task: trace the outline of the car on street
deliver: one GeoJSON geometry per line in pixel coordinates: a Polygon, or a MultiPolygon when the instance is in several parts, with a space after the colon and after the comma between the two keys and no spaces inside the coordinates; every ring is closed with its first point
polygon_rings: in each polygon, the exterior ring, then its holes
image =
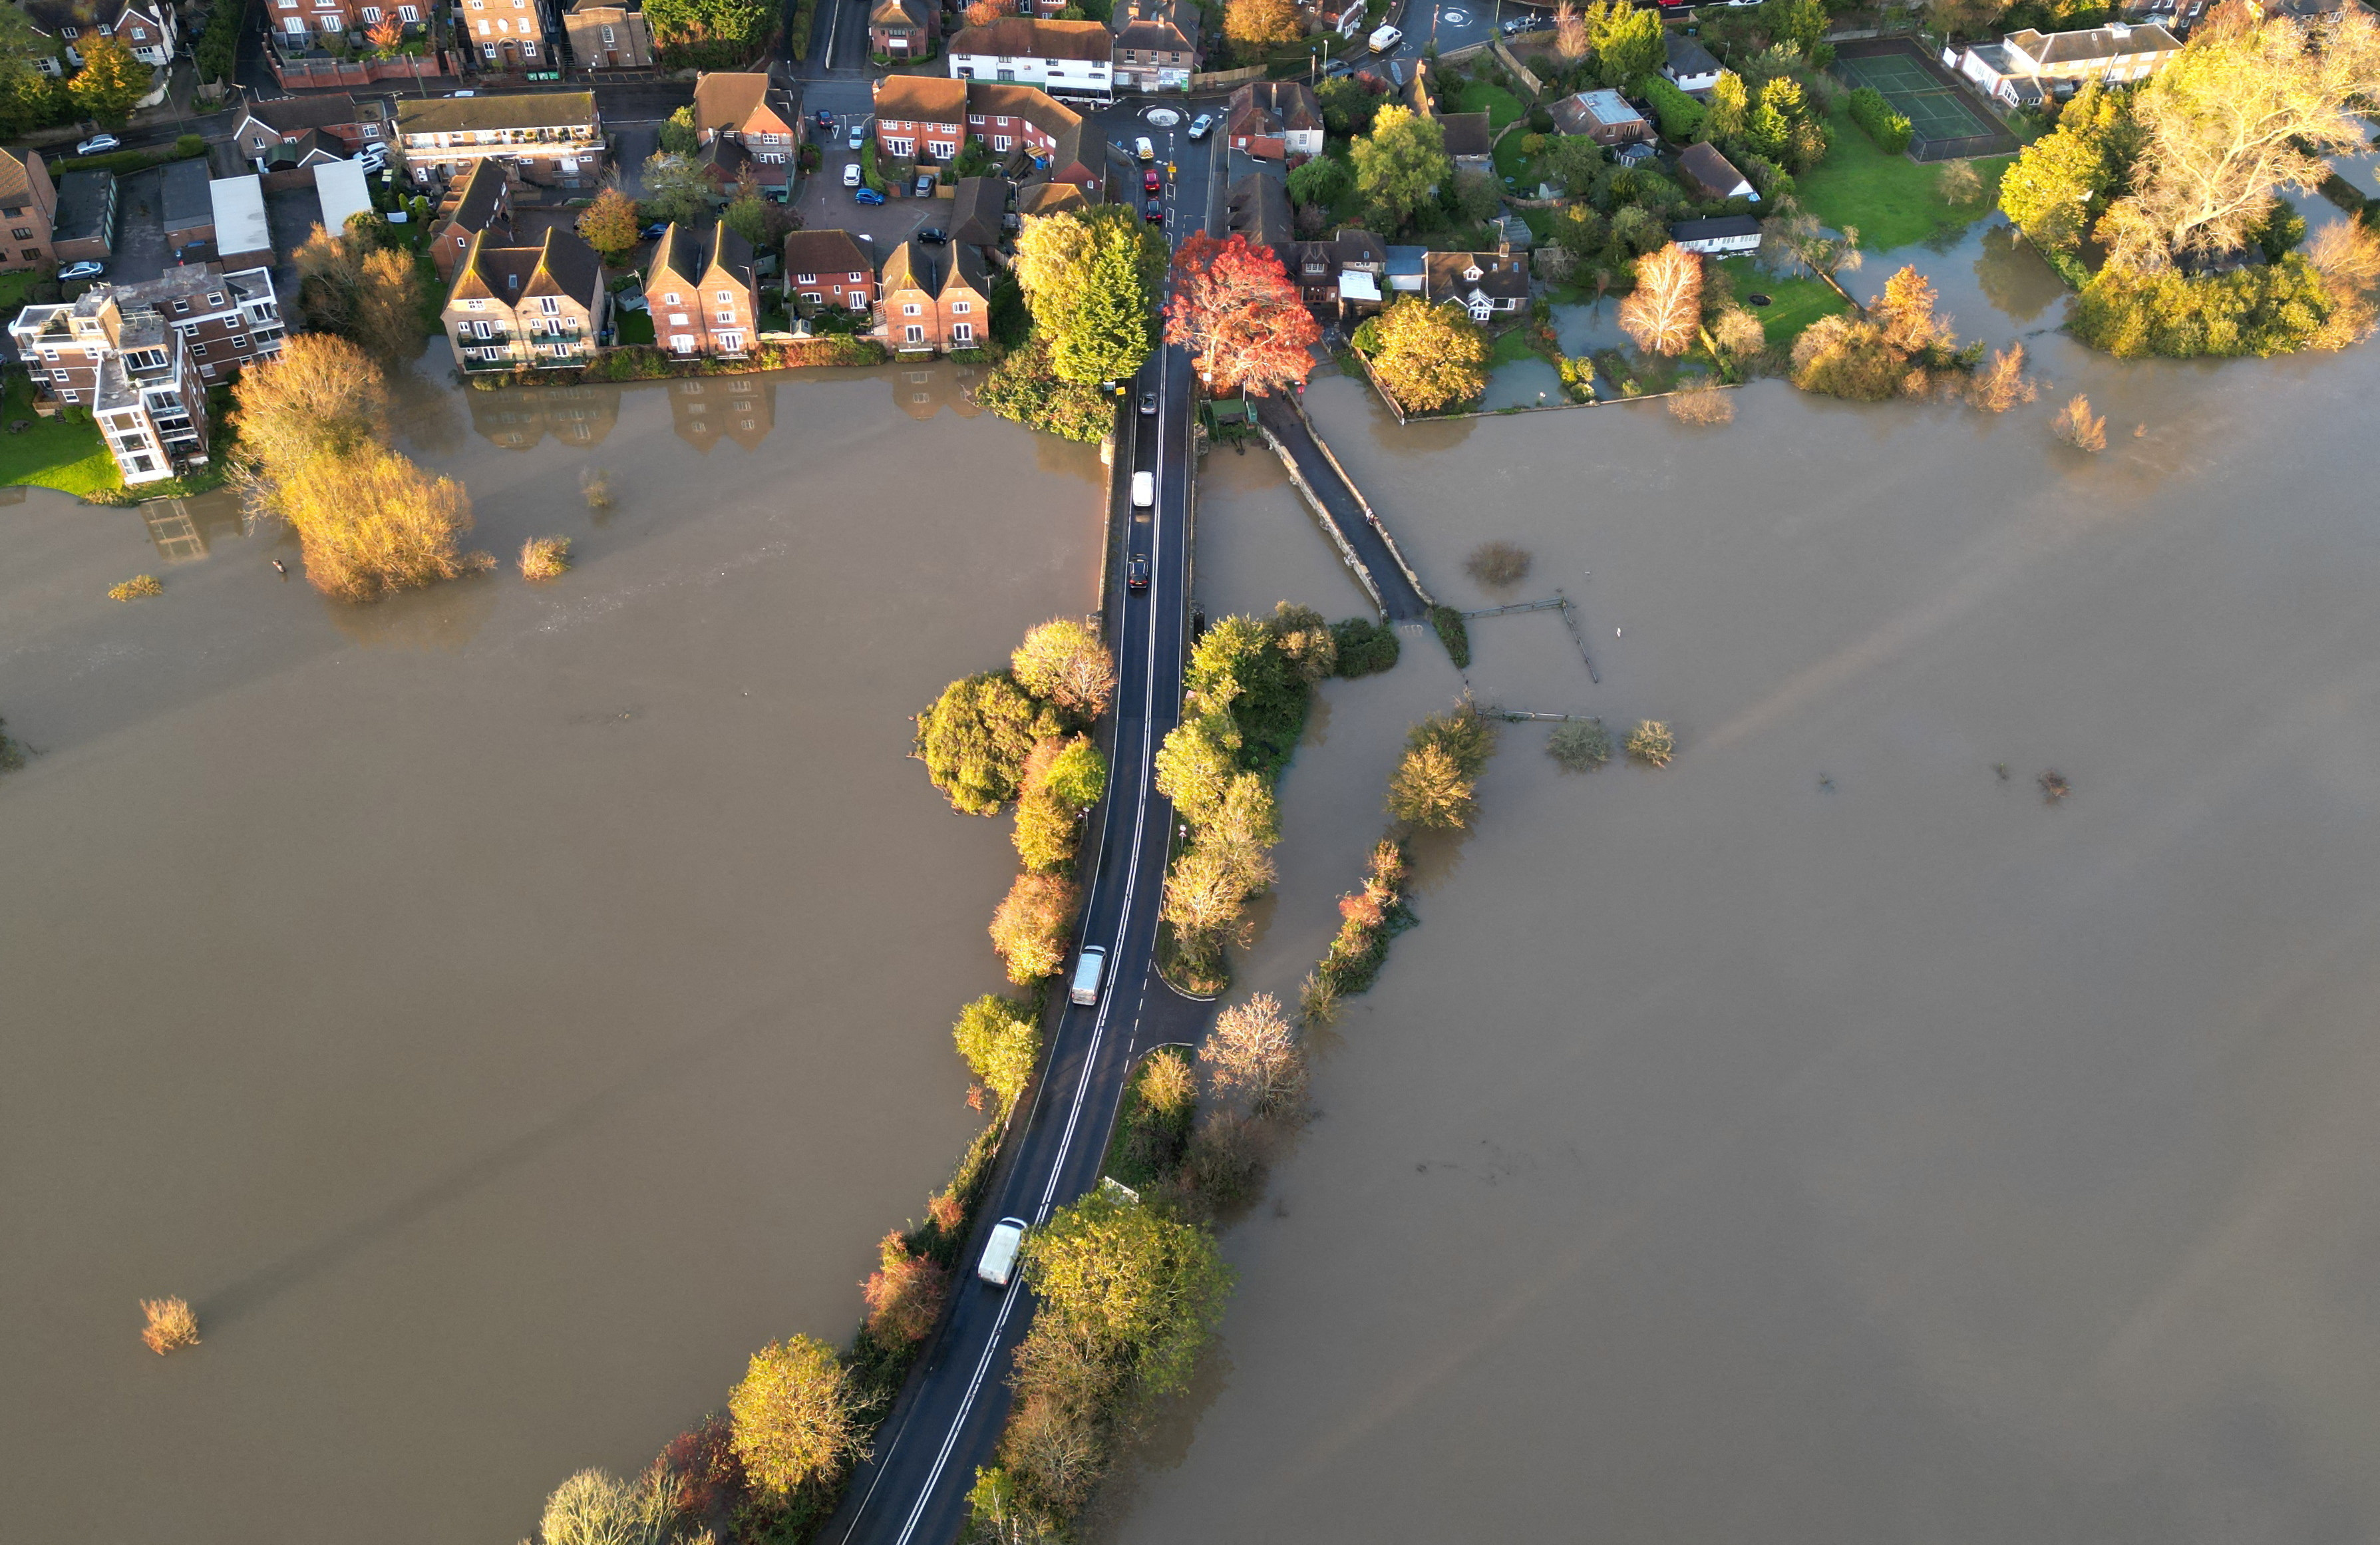
{"type": "MultiPolygon", "coordinates": [[[[1093,1005],[1099,1002],[1103,975],[1106,951],[1103,946],[1090,945],[1082,949],[1071,981],[1070,1001],[1077,1005],[1093,1005]]],[[[1149,478],[1149,473],[1135,473],[1135,490],[1138,486],[1137,480],[1149,478]]]]}
{"type": "Polygon", "coordinates": [[[849,188],[858,188],[862,181],[862,168],[859,163],[855,161],[845,164],[843,173],[843,186],[849,188]]]}
{"type": "Polygon", "coordinates": [[[121,147],[121,140],[113,134],[103,133],[80,141],[76,148],[76,155],[86,156],[115,151],[121,147]]]}
{"type": "Polygon", "coordinates": [[[1354,67],[1342,59],[1333,59],[1326,66],[1323,72],[1325,80],[1354,74],[1354,67]]]}
{"type": "Polygon", "coordinates": [[[1501,30],[1507,35],[1515,35],[1538,30],[1543,24],[1541,18],[1534,17],[1521,17],[1504,23],[1501,30]]]}
{"type": "Polygon", "coordinates": [[[927,245],[940,245],[947,243],[949,237],[946,231],[939,227],[926,226],[918,229],[916,233],[916,239],[927,245]]]}
{"type": "MultiPolygon", "coordinates": [[[[1137,508],[1153,508],[1155,490],[1153,472],[1145,470],[1134,472],[1131,484],[1132,505],[1137,508]]],[[[1077,996],[1076,1003],[1092,1001],[1077,996]]],[[[1086,955],[1092,954],[1094,950],[1086,950],[1086,955]]]]}
{"type": "Polygon", "coordinates": [[[1160,193],[1162,189],[1162,175],[1153,165],[1144,171],[1144,192],[1152,195],[1160,193]]]}
{"type": "Polygon", "coordinates": [[[1136,592],[1148,590],[1150,582],[1150,561],[1145,556],[1135,555],[1129,559],[1127,568],[1127,587],[1129,590],[1136,592]]]}
{"type": "Polygon", "coordinates": [[[854,123],[851,128],[847,142],[848,149],[856,152],[861,149],[865,141],[866,127],[864,123],[854,123]]]}
{"type": "Polygon", "coordinates": [[[1135,142],[1135,154],[1139,162],[1145,164],[1153,163],[1156,157],[1154,148],[1150,140],[1146,137],[1137,137],[1135,142]]]}
{"type": "Polygon", "coordinates": [[[1158,412],[1159,395],[1155,390],[1147,390],[1141,394],[1139,401],[1139,412],[1145,416],[1153,416],[1158,412]]]}
{"type": "Polygon", "coordinates": [[[984,1253],[979,1261],[978,1274],[982,1281],[994,1286],[1006,1287],[1012,1278],[1026,1225],[1021,1218],[1008,1217],[1001,1220],[990,1232],[984,1253]]]}
{"type": "Polygon", "coordinates": [[[863,187],[855,190],[855,201],[861,205],[876,206],[884,204],[887,201],[884,193],[876,189],[863,187]]]}
{"type": "Polygon", "coordinates": [[[1154,224],[1161,224],[1164,218],[1163,201],[1160,198],[1150,198],[1147,202],[1144,211],[1144,217],[1147,222],[1154,224]]]}
{"type": "Polygon", "coordinates": [[[1371,33],[1368,39],[1368,45],[1375,54],[1384,56],[1393,52],[1403,41],[1404,34],[1396,27],[1384,25],[1371,33]]]}
{"type": "Polygon", "coordinates": [[[1200,114],[1192,120],[1187,129],[1187,138],[1195,142],[1201,140],[1210,131],[1215,119],[1211,114],[1200,114]]]}
{"type": "Polygon", "coordinates": [[[821,110],[816,114],[816,123],[821,133],[832,134],[835,127],[835,118],[832,112],[821,110]]]}
{"type": "Polygon", "coordinates": [[[104,265],[95,261],[85,260],[74,263],[60,271],[56,276],[62,283],[95,279],[104,274],[104,265]]]}

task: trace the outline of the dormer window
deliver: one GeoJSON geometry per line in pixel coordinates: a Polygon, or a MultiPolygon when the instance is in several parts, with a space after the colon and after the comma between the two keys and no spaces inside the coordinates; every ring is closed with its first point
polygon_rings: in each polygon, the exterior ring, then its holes
{"type": "Polygon", "coordinates": [[[1482,270],[1475,264],[1464,270],[1464,276],[1467,282],[1475,282],[1482,277],[1482,270]]]}

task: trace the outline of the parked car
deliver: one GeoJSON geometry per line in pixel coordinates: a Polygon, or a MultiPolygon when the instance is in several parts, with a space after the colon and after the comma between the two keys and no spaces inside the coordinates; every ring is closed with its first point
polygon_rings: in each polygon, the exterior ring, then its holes
{"type": "Polygon", "coordinates": [[[1213,115],[1200,113],[1189,125],[1186,132],[1189,140],[1193,141],[1200,140],[1210,131],[1214,122],[1213,115]]]}
{"type": "Polygon", "coordinates": [[[1153,416],[1158,412],[1159,401],[1159,394],[1153,390],[1147,390],[1141,394],[1139,401],[1139,412],[1145,416],[1153,416]]]}
{"type": "Polygon", "coordinates": [[[639,238],[643,240],[660,240],[667,232],[667,223],[656,221],[640,229],[639,238]]]}
{"type": "Polygon", "coordinates": [[[1144,212],[1145,221],[1154,224],[1161,224],[1164,218],[1163,201],[1160,198],[1152,198],[1147,201],[1144,212]]]}
{"type": "Polygon", "coordinates": [[[886,195],[879,190],[863,187],[855,190],[855,199],[857,203],[870,206],[882,205],[887,201],[886,195]]]}
{"type": "Polygon", "coordinates": [[[1135,142],[1135,149],[1137,159],[1143,164],[1154,163],[1155,152],[1151,140],[1146,137],[1137,137],[1135,142]]]}
{"type": "Polygon", "coordinates": [[[921,173],[917,176],[914,192],[914,197],[924,198],[932,196],[937,179],[934,173],[921,173]]]}
{"type": "Polygon", "coordinates": [[[1148,590],[1150,584],[1150,561],[1145,556],[1135,555],[1129,559],[1127,568],[1127,589],[1136,592],[1148,590]]]}
{"type": "Polygon", "coordinates": [[[853,124],[848,138],[848,149],[855,152],[858,152],[864,144],[866,136],[866,125],[864,121],[853,124]]]}
{"type": "Polygon", "coordinates": [[[1144,190],[1146,194],[1154,195],[1161,193],[1163,182],[1162,176],[1159,170],[1152,166],[1144,171],[1144,190]]]}
{"type": "Polygon", "coordinates": [[[1403,41],[1403,32],[1392,26],[1384,25],[1371,33],[1368,40],[1369,48],[1377,55],[1385,55],[1394,51],[1403,41]]]}
{"type": "Polygon", "coordinates": [[[947,243],[949,237],[946,231],[939,227],[926,226],[917,230],[915,235],[916,239],[927,245],[940,245],[947,243]]]}
{"type": "Polygon", "coordinates": [[[1324,67],[1323,75],[1325,79],[1330,79],[1352,74],[1354,67],[1342,59],[1333,59],[1324,67]]]}
{"type": "Polygon", "coordinates": [[[858,188],[862,182],[862,167],[858,162],[855,161],[846,164],[843,171],[843,186],[849,188],[858,188]]]}
{"type": "Polygon", "coordinates": [[[122,142],[115,135],[103,133],[80,141],[76,148],[76,155],[88,156],[115,151],[120,148],[122,142]]]}
{"type": "Polygon", "coordinates": [[[58,272],[57,278],[62,282],[71,282],[95,279],[103,275],[105,272],[104,265],[95,261],[85,260],[78,262],[58,272]]]}

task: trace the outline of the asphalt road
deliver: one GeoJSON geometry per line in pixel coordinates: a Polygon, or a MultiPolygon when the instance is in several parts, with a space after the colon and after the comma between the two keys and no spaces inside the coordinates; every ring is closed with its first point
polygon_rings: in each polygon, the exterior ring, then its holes
{"type": "MultiPolygon", "coordinates": [[[[990,1461],[1010,1405],[1009,1356],[1031,1322],[1032,1298],[1020,1275],[1002,1290],[973,1274],[990,1227],[1008,1216],[1037,1223],[1097,1184],[1130,1070],[1140,1052],[1199,1034],[1207,1007],[1176,995],[1153,971],[1156,925],[1174,814],[1153,786],[1152,757],[1178,719],[1189,609],[1188,505],[1194,470],[1189,444],[1195,407],[1190,360],[1181,349],[1165,347],[1142,369],[1120,414],[1117,526],[1124,531],[1121,558],[1147,557],[1152,576],[1148,591],[1126,589],[1126,562],[1116,562],[1108,604],[1120,668],[1111,773],[1078,942],[1108,948],[1107,983],[1096,1005],[1066,1005],[1050,1036],[1050,1051],[965,1256],[953,1304],[823,1538],[836,1545],[948,1545],[963,1529],[977,1467],[990,1461]],[[1154,473],[1156,507],[1137,512],[1128,505],[1131,471],[1154,473]],[[1141,392],[1156,391],[1160,411],[1146,416],[1135,409],[1141,392]]],[[[1174,127],[1177,174],[1167,193],[1169,236],[1176,240],[1206,225],[1217,208],[1211,176],[1217,139],[1191,148],[1174,127]]],[[[1163,128],[1145,129],[1164,156],[1163,128]]]]}

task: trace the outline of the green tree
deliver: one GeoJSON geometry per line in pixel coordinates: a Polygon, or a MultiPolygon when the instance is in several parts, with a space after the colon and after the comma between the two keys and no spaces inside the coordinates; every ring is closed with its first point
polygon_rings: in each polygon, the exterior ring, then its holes
{"type": "Polygon", "coordinates": [[[1776,41],[1788,45],[1806,58],[1828,28],[1828,17],[1823,0],[1771,0],[1762,10],[1762,18],[1776,41]]]}
{"type": "Polygon", "coordinates": [[[953,682],[929,710],[916,717],[918,729],[914,754],[926,763],[930,779],[962,812],[991,815],[1015,797],[1028,760],[1039,739],[1061,733],[1055,713],[1030,700],[1005,673],[985,673],[953,682]]]}
{"type": "Polygon", "coordinates": [[[2127,96],[2105,91],[2095,81],[2086,82],[2063,110],[2058,128],[2023,148],[2001,176],[1998,203],[2011,223],[2039,248],[2055,252],[2073,251],[2105,205],[2105,197],[2117,179],[2131,140],[2127,96]]]}
{"type": "Polygon", "coordinates": [[[1666,61],[1666,43],[1659,12],[1652,7],[1639,8],[1629,0],[1597,0],[1587,6],[1585,14],[1593,40],[1597,77],[1607,86],[1618,87],[1638,77],[1658,72],[1666,61]]]}
{"type": "Polygon", "coordinates": [[[1451,164],[1443,150],[1443,126],[1436,119],[1420,117],[1408,108],[1391,104],[1379,109],[1371,133],[1350,145],[1357,191],[1373,217],[1383,230],[1400,229],[1451,175],[1451,164]]]}
{"type": "Polygon", "coordinates": [[[640,230],[635,203],[616,188],[602,188],[589,206],[580,213],[576,225],[577,233],[609,262],[615,263],[638,244],[640,230]]]}
{"type": "Polygon", "coordinates": [[[692,105],[677,107],[661,125],[658,137],[660,152],[673,155],[692,156],[699,147],[698,134],[692,105]]]}
{"type": "Polygon", "coordinates": [[[1605,149],[1587,136],[1556,136],[1549,143],[1545,163],[1547,172],[1574,198],[1584,198],[1608,164],[1605,149]]]}
{"type": "Polygon", "coordinates": [[[1050,760],[1040,777],[1040,786],[1073,810],[1085,809],[1095,804],[1105,791],[1108,774],[1108,760],[1089,736],[1079,734],[1068,739],[1050,760]]]}
{"type": "Polygon", "coordinates": [[[1093,1349],[1115,1369],[1125,1391],[1143,1400],[1184,1389],[1198,1353],[1218,1328],[1233,1277],[1208,1232],[1097,1189],[1051,1215],[1047,1223],[1027,1235],[1023,1253],[1025,1275],[1038,1297],[1033,1335],[1069,1340],[1093,1349]]]}
{"type": "Polygon", "coordinates": [[[1159,288],[1167,261],[1165,243],[1127,206],[1106,205],[1083,213],[1091,236],[1085,256],[1081,296],[1071,315],[1050,320],[1051,365],[1060,379],[1087,383],[1127,380],[1155,348],[1159,288]]]}
{"type": "Polygon", "coordinates": [[[1037,873],[1059,873],[1070,871],[1079,845],[1080,833],[1076,814],[1045,790],[1028,787],[1016,800],[1013,841],[1025,869],[1037,873]]]}
{"type": "Polygon", "coordinates": [[[50,78],[42,73],[36,61],[48,55],[51,51],[19,6],[0,6],[0,134],[12,139],[52,121],[50,78]]]}
{"type": "Polygon", "coordinates": [[[1353,185],[1353,175],[1348,164],[1330,154],[1315,157],[1290,170],[1287,176],[1287,188],[1293,201],[1301,205],[1330,207],[1344,197],[1353,185]]]}
{"type": "Polygon", "coordinates": [[[1401,298],[1374,319],[1374,347],[1370,360],[1373,370],[1407,412],[1427,412],[1475,398],[1485,390],[1489,347],[1483,333],[1463,310],[1452,305],[1433,306],[1418,296],[1401,298]]]}
{"type": "Polygon", "coordinates": [[[706,170],[691,157],[659,152],[647,160],[642,177],[644,195],[638,209],[649,220],[692,224],[710,211],[718,189],[706,170]]]}
{"type": "Polygon", "coordinates": [[[807,1486],[829,1480],[865,1448],[848,1375],[832,1346],[815,1338],[799,1334],[753,1354],[745,1377],[728,1397],[733,1446],[754,1487],[764,1495],[783,1500],[807,1486]]]}
{"type": "Polygon", "coordinates": [[[1204,713],[1187,716],[1165,738],[1154,761],[1157,789],[1171,800],[1185,820],[1201,826],[1220,809],[1232,776],[1239,771],[1237,764],[1238,732],[1226,713],[1204,713]]]}
{"type": "Polygon", "coordinates": [[[73,77],[70,85],[75,103],[84,115],[108,129],[124,128],[137,102],[151,90],[154,72],[132,55],[128,47],[110,35],[86,33],[76,44],[84,60],[83,68],[73,77]]]}
{"type": "Polygon", "coordinates": [[[1748,93],[1742,79],[1734,71],[1723,70],[1711,91],[1700,136],[1714,143],[1723,143],[1742,135],[1747,122],[1750,105],[1748,93]]]}
{"type": "Polygon", "coordinates": [[[1041,1030],[1026,1008],[1009,999],[988,994],[966,1005],[953,1028],[956,1048],[978,1081],[999,1100],[1002,1115],[1012,1110],[1038,1066],[1041,1049],[1041,1030]]]}
{"type": "Polygon", "coordinates": [[[788,207],[770,200],[748,189],[739,192],[722,214],[722,223],[747,240],[756,254],[766,254],[776,250],[798,219],[788,207]]]}
{"type": "Polygon", "coordinates": [[[1368,133],[1384,99],[1351,74],[1324,81],[1315,91],[1323,116],[1326,131],[1332,136],[1348,140],[1368,133]]]}

